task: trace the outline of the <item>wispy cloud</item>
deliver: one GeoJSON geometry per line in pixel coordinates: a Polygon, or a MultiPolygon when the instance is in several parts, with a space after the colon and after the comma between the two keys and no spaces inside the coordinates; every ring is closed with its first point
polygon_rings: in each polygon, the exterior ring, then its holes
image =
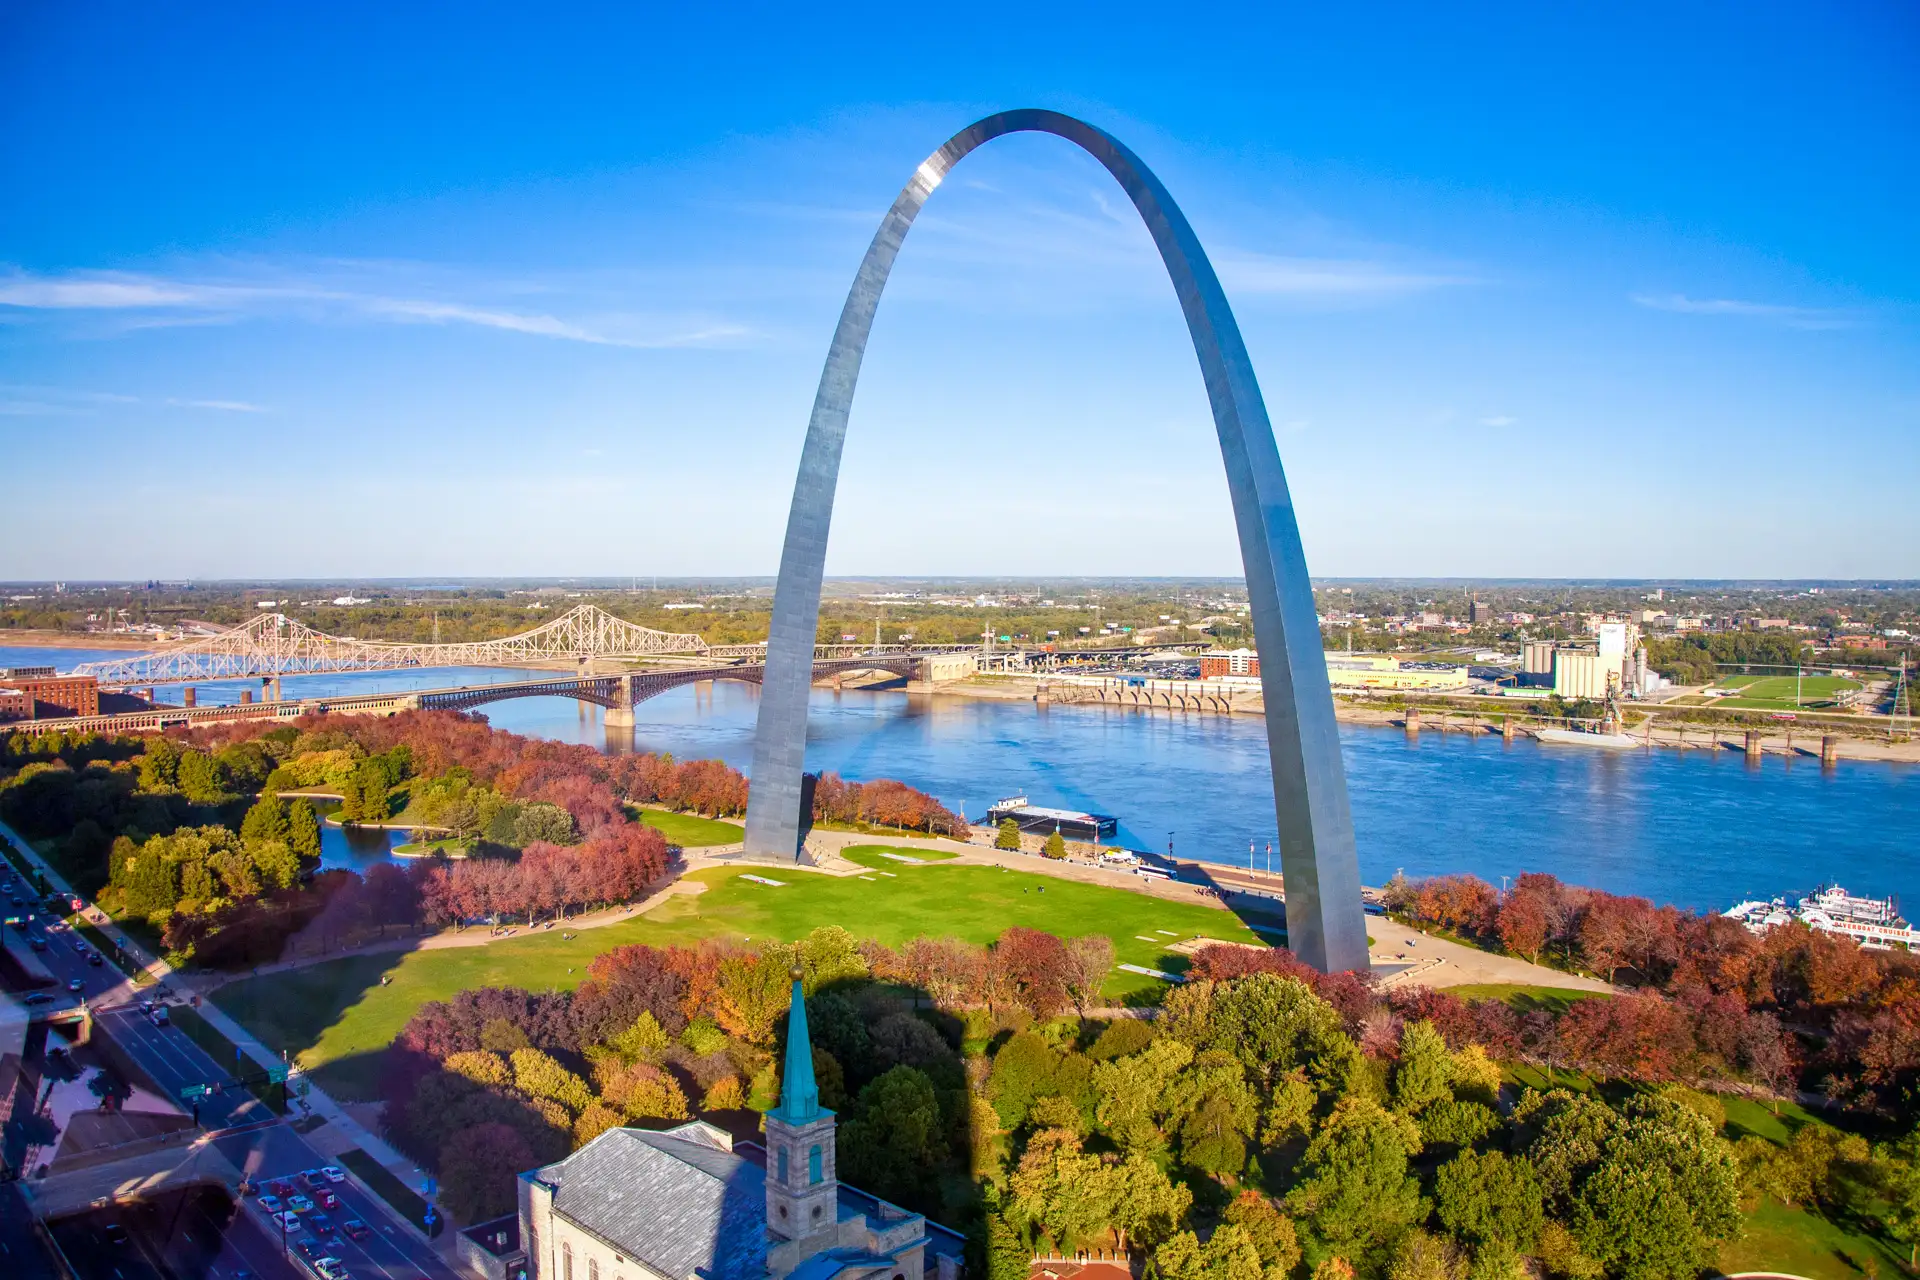
{"type": "Polygon", "coordinates": [[[1495,415],[1480,418],[1480,424],[1489,427],[1503,427],[1516,425],[1518,420],[1514,417],[1506,415],[1495,415]]]}
{"type": "Polygon", "coordinates": [[[166,402],[169,406],[230,412],[251,413],[264,413],[270,411],[263,406],[241,401],[213,399],[181,399],[169,398],[166,402]]]}
{"type": "MultiPolygon", "coordinates": [[[[751,335],[744,325],[706,320],[692,322],[617,315],[600,317],[595,323],[564,319],[549,313],[337,285],[325,279],[286,273],[265,280],[174,277],[83,271],[56,277],[16,271],[0,272],[0,308],[28,312],[113,313],[130,327],[185,323],[223,323],[260,315],[315,312],[330,317],[397,323],[465,325],[588,344],[645,349],[716,345],[751,335]]],[[[339,264],[350,270],[387,264],[339,264]]]]}
{"type": "Polygon", "coordinates": [[[1853,327],[1863,321],[1861,313],[1843,309],[1817,308],[1734,299],[1696,299],[1683,294],[1654,295],[1636,294],[1630,298],[1637,305],[1651,309],[1682,314],[1741,317],[1766,321],[1798,329],[1819,330],[1853,327]]]}
{"type": "Polygon", "coordinates": [[[1235,294],[1354,300],[1386,299],[1451,286],[1477,284],[1475,277],[1456,273],[1410,269],[1379,261],[1267,255],[1230,251],[1215,258],[1216,266],[1224,285],[1235,294]]]}

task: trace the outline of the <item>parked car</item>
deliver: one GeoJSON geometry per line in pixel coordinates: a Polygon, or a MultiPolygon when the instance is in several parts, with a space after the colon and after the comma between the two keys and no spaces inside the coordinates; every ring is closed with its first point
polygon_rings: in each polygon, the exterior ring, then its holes
{"type": "Polygon", "coordinates": [[[28,1006],[39,1006],[54,1003],[56,998],[43,992],[27,996],[22,1003],[28,1006]]]}
{"type": "Polygon", "coordinates": [[[365,1222],[356,1218],[351,1218],[342,1222],[340,1229],[342,1233],[352,1240],[358,1241],[366,1238],[371,1234],[371,1230],[365,1222]]]}
{"type": "Polygon", "coordinates": [[[347,1177],[344,1171],[335,1166],[328,1165],[321,1168],[320,1172],[329,1182],[337,1184],[345,1182],[347,1177]]]}

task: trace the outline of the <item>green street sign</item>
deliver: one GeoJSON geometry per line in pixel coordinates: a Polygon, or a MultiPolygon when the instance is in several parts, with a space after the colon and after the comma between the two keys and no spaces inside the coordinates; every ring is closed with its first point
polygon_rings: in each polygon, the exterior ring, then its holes
{"type": "Polygon", "coordinates": [[[188,1101],[206,1096],[209,1091],[209,1087],[205,1085],[189,1085],[182,1087],[179,1091],[180,1098],[184,1101],[188,1101]]]}
{"type": "Polygon", "coordinates": [[[276,1084],[285,1082],[288,1077],[288,1067],[284,1065],[268,1066],[266,1073],[268,1083],[276,1084]]]}

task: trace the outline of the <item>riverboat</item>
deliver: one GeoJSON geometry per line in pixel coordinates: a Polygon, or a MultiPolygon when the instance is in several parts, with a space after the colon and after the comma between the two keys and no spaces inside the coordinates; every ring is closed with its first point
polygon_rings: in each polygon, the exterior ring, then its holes
{"type": "Polygon", "coordinates": [[[988,809],[989,825],[997,826],[1011,817],[1022,832],[1050,835],[1057,831],[1064,837],[1077,840],[1090,841],[1111,839],[1117,830],[1117,817],[1108,815],[1031,805],[1027,796],[1021,795],[1000,800],[988,809]]]}
{"type": "Polygon", "coordinates": [[[1920,929],[1913,928],[1899,915],[1895,900],[1856,897],[1838,885],[1825,887],[1789,905],[1785,898],[1743,901],[1722,914],[1737,921],[1756,934],[1796,920],[1818,931],[1849,937],[1867,949],[1886,950],[1898,945],[1920,950],[1920,929]]]}

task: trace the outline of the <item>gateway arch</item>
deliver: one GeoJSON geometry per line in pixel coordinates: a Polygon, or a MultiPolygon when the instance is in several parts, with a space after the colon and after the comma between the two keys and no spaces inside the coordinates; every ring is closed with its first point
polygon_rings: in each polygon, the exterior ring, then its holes
{"type": "Polygon", "coordinates": [[[1074,143],[1104,165],[1131,198],[1162,256],[1192,335],[1222,450],[1259,651],[1278,836],[1281,844],[1290,945],[1303,960],[1326,972],[1366,968],[1368,954],[1349,801],[1316,610],[1288,486],[1248,353],[1218,279],[1188,222],[1158,179],[1133,153],[1107,133],[1076,118],[1046,110],[1018,110],[993,115],[962,130],[919,166],[882,221],[853,283],[825,362],[800,463],[773,604],[763,692],[758,712],[746,836],[748,854],[791,860],[799,853],[807,713],[826,549],[842,451],[864,349],[885,283],[914,217],[952,167],[977,147],[1010,132],[1045,132],[1074,143]]]}

